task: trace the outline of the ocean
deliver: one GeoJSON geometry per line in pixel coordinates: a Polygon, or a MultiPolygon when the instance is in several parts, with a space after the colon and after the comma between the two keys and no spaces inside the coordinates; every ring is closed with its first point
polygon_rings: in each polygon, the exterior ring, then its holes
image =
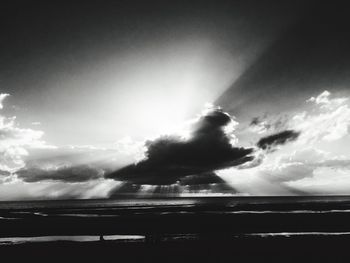
{"type": "Polygon", "coordinates": [[[213,197],[177,197],[155,198],[131,198],[109,199],[82,199],[60,200],[44,200],[22,201],[0,201],[0,210],[14,209],[35,209],[58,208],[101,208],[130,207],[165,207],[169,206],[208,205],[232,207],[243,205],[257,205],[262,204],[266,205],[285,204],[335,204],[345,206],[343,207],[350,206],[350,196],[330,196],[243,196],[223,197],[219,196],[213,197]]]}
{"type": "Polygon", "coordinates": [[[26,242],[46,242],[63,240],[78,242],[85,242],[102,240],[112,240],[120,242],[146,242],[149,236],[156,237],[158,241],[192,240],[205,237],[206,235],[220,237],[231,238],[255,236],[266,237],[304,235],[350,235],[350,228],[347,223],[350,216],[350,196],[295,196],[245,197],[201,197],[179,198],[139,198],[76,200],[11,201],[0,202],[0,245],[16,244],[26,242]]]}

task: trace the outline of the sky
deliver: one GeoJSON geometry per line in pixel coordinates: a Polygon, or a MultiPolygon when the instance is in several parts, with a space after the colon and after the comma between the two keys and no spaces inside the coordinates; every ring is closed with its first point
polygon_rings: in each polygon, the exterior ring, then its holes
{"type": "Polygon", "coordinates": [[[80,1],[34,2],[10,1],[2,4],[0,54],[0,200],[79,198],[97,198],[112,197],[127,193],[142,195],[162,194],[186,196],[191,195],[305,195],[350,194],[349,117],[350,22],[343,2],[322,3],[318,1],[250,1],[103,1],[80,1]]]}

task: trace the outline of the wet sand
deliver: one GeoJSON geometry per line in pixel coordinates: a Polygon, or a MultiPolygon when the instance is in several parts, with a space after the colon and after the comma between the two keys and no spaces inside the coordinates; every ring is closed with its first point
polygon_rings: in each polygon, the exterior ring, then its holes
{"type": "Polygon", "coordinates": [[[0,208],[0,238],[44,236],[94,236],[98,237],[108,235],[139,235],[139,239],[88,241],[82,242],[72,241],[28,242],[24,243],[8,242],[0,246],[0,257],[8,262],[12,261],[69,262],[176,262],[336,262],[347,262],[350,252],[348,248],[350,243],[350,202],[348,197],[338,198],[304,199],[292,198],[252,199],[248,202],[239,202],[235,199],[209,199],[204,202],[190,203],[164,203],[160,205],[141,205],[73,206],[10,207],[0,208]]]}

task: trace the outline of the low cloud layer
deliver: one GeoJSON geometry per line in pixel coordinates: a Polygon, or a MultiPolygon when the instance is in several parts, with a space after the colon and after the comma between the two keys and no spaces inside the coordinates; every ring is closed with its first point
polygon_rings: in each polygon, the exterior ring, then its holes
{"type": "Polygon", "coordinates": [[[293,130],[287,130],[267,136],[260,139],[257,144],[258,147],[264,150],[271,150],[276,146],[285,144],[288,142],[295,141],[299,136],[300,134],[301,133],[293,130]]]}
{"type": "Polygon", "coordinates": [[[348,193],[348,188],[350,185],[350,158],[343,156],[338,156],[333,153],[323,151],[311,148],[306,148],[296,151],[289,155],[284,155],[273,165],[265,166],[261,168],[259,173],[261,177],[274,184],[285,186],[291,189],[297,189],[306,193],[313,194],[335,194],[338,190],[340,194],[348,193]]]}
{"type": "Polygon", "coordinates": [[[190,175],[202,174],[221,169],[240,165],[253,160],[253,148],[236,147],[233,143],[234,139],[232,127],[229,129],[234,121],[227,113],[218,108],[207,110],[193,125],[192,130],[188,138],[182,138],[178,136],[163,136],[154,140],[145,142],[147,149],[145,153],[145,159],[137,163],[125,167],[107,176],[109,178],[113,178],[117,180],[124,180],[140,184],[172,184],[178,182],[180,178],[190,175]]]}
{"type": "Polygon", "coordinates": [[[26,182],[37,182],[46,180],[66,182],[74,183],[78,182],[82,182],[99,179],[103,178],[104,171],[103,169],[94,167],[90,165],[80,165],[78,166],[62,166],[46,168],[40,167],[26,167],[21,169],[16,172],[18,178],[26,182]]]}

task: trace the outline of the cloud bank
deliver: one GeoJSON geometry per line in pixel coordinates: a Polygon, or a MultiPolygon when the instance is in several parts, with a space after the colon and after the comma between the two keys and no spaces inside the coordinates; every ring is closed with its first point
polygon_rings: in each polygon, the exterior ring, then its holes
{"type": "Polygon", "coordinates": [[[20,127],[16,121],[16,117],[6,117],[1,111],[4,107],[9,94],[0,94],[0,200],[46,199],[69,198],[90,198],[107,197],[109,191],[120,183],[113,180],[107,180],[103,178],[104,172],[110,168],[106,165],[102,165],[103,161],[108,161],[113,162],[116,150],[106,150],[93,147],[75,146],[77,147],[59,147],[48,144],[43,140],[44,132],[40,130],[20,127]],[[99,165],[95,163],[99,159],[99,165]]]}
{"type": "MultiPolygon", "coordinates": [[[[293,142],[282,148],[277,152],[269,154],[262,162],[251,169],[241,170],[230,169],[224,173],[224,178],[237,188],[244,191],[249,188],[250,193],[259,195],[278,194],[349,194],[350,184],[350,155],[348,150],[350,146],[350,109],[348,97],[334,97],[329,91],[323,91],[318,95],[307,100],[303,110],[292,114],[284,124],[289,130],[259,139],[258,146],[263,149],[267,149],[282,138],[281,142],[293,142]],[[238,179],[239,176],[247,179],[238,179]]],[[[265,122],[267,118],[256,118],[254,125],[265,122]]],[[[256,134],[260,134],[258,129],[256,134]]]]}
{"type": "MultiPolygon", "coordinates": [[[[43,131],[18,127],[15,117],[6,117],[0,114],[0,199],[65,198],[92,198],[112,196],[122,193],[157,194],[235,194],[269,195],[308,194],[349,194],[350,184],[350,155],[348,151],[350,144],[350,109],[348,97],[334,97],[327,90],[307,100],[301,110],[288,115],[264,116],[256,118],[240,132],[250,135],[254,133],[259,137],[243,147],[238,145],[238,141],[242,142],[236,133],[237,121],[220,108],[211,107],[190,123],[189,132],[182,134],[163,135],[143,143],[134,143],[131,138],[120,140],[110,149],[87,146],[56,147],[48,144],[43,140],[43,131]],[[143,147],[143,158],[136,163],[130,164],[134,159],[133,155],[139,156],[143,147]]],[[[8,95],[1,94],[1,108],[8,95]]]]}

